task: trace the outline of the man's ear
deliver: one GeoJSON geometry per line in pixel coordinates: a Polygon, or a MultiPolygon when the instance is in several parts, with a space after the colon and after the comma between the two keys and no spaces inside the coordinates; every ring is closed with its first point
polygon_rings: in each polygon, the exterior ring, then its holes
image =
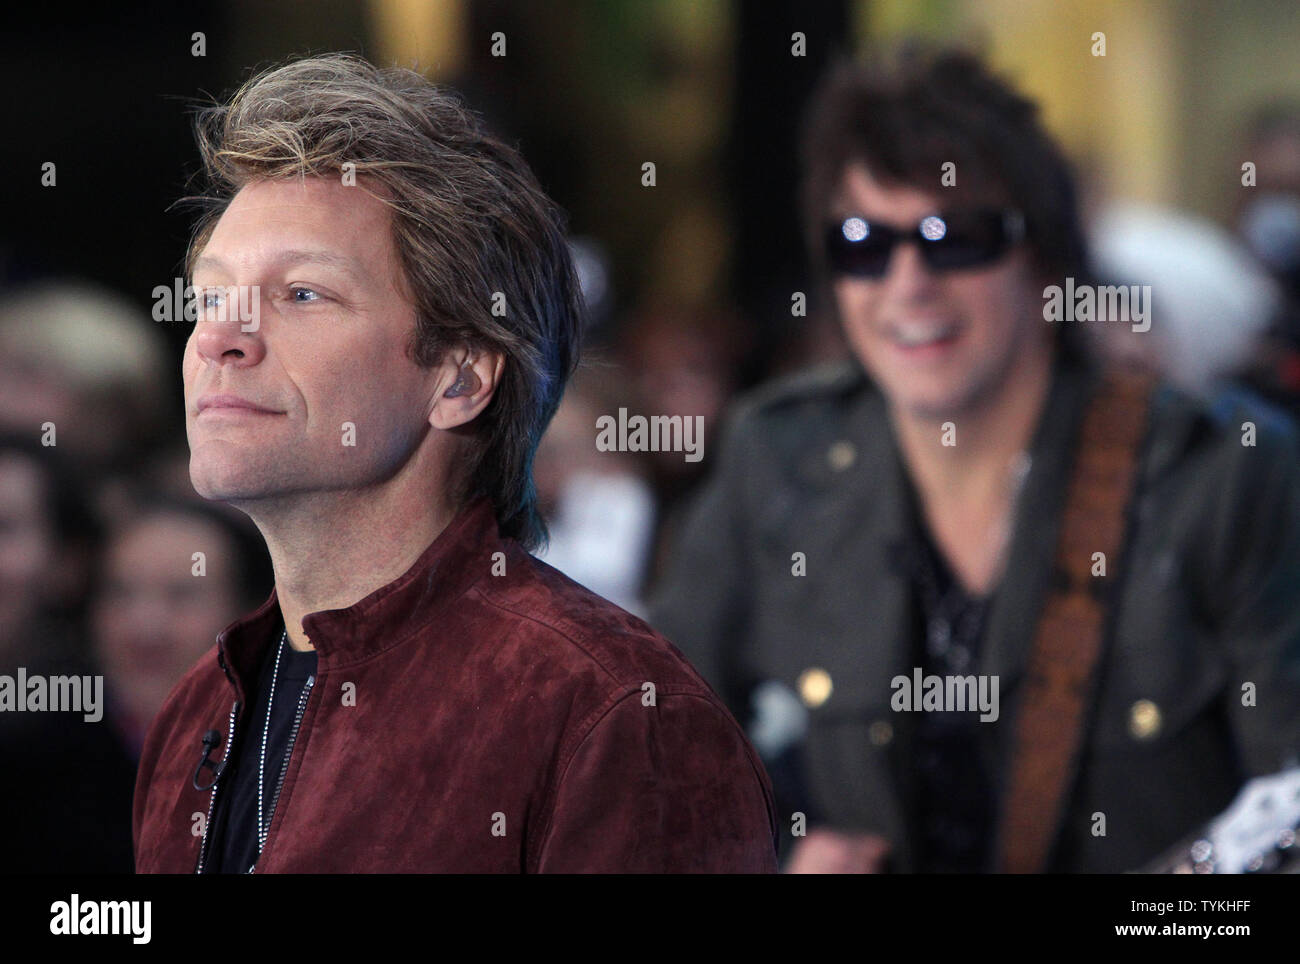
{"type": "Polygon", "coordinates": [[[438,370],[437,393],[428,420],[434,428],[448,430],[469,423],[485,409],[494,395],[504,370],[505,358],[501,353],[466,349],[448,352],[438,370]]]}

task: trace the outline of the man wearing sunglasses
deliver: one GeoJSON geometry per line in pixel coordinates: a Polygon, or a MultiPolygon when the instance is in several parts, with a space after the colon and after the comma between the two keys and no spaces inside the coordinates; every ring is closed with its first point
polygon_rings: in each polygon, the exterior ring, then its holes
{"type": "Polygon", "coordinates": [[[1294,427],[1249,397],[1228,394],[1208,405],[1151,382],[1099,370],[1081,348],[1078,330],[1044,322],[1044,287],[1088,278],[1071,174],[1030,104],[964,53],[913,51],[882,67],[841,66],[816,95],[803,141],[805,231],[814,266],[851,349],[851,361],[763,387],[733,410],[720,454],[654,602],[652,617],[747,722],[776,786],[787,871],[1116,872],[1139,868],[1224,808],[1247,777],[1280,769],[1300,746],[1300,508],[1294,427]]]}

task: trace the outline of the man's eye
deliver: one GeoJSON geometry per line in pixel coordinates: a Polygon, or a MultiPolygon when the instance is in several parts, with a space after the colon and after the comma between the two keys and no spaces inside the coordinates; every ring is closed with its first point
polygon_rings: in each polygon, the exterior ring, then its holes
{"type": "Polygon", "coordinates": [[[202,304],[205,309],[211,309],[220,307],[223,293],[219,290],[215,289],[206,289],[202,295],[202,304]]]}
{"type": "Polygon", "coordinates": [[[291,296],[296,302],[303,303],[308,303],[313,301],[320,300],[320,295],[311,289],[296,287],[290,289],[291,296]]]}

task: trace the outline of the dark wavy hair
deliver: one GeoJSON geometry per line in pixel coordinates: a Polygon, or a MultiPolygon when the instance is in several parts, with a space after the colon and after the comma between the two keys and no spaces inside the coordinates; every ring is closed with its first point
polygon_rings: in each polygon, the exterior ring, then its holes
{"type": "MultiPolygon", "coordinates": [[[[806,109],[801,140],[801,214],[809,259],[823,291],[829,282],[823,232],[831,201],[848,164],[861,161],[876,180],[1017,207],[1025,216],[1026,244],[1037,269],[1047,279],[1090,277],[1073,172],[1063,153],[1041,124],[1037,105],[990,72],[974,52],[954,47],[936,46],[913,40],[859,61],[841,59],[829,69],[806,109]],[[956,185],[941,188],[940,175],[946,162],[956,164],[956,185]]],[[[1070,326],[1056,326],[1056,331],[1069,339],[1070,326]]]]}

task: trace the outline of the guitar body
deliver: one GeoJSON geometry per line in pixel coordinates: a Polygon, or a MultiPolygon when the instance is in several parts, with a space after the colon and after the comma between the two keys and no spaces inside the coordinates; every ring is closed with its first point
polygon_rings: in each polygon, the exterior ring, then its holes
{"type": "Polygon", "coordinates": [[[1272,775],[1254,778],[1245,785],[1229,808],[1199,831],[1138,872],[1160,874],[1173,873],[1226,874],[1255,873],[1300,873],[1300,776],[1300,766],[1272,775]]]}

